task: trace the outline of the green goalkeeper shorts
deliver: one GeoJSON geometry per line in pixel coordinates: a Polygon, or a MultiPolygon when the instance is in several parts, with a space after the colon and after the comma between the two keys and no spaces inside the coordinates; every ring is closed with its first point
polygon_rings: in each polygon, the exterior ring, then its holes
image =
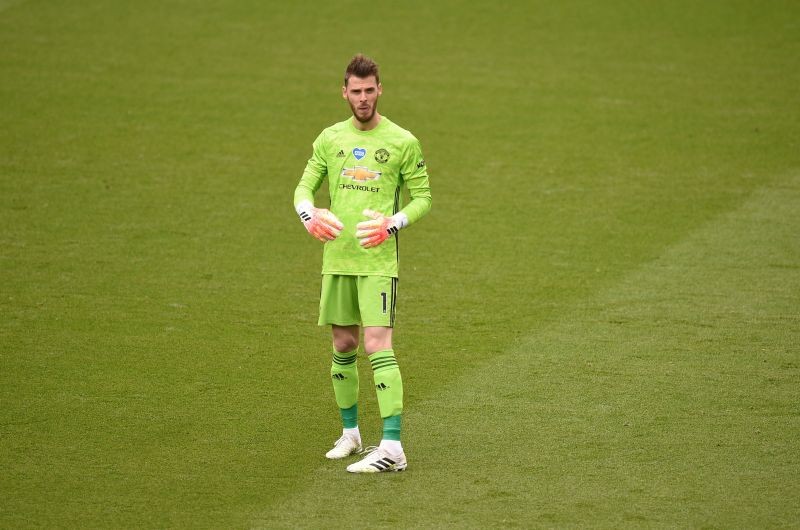
{"type": "Polygon", "coordinates": [[[333,275],[323,274],[322,279],[319,325],[337,325],[342,326],[359,325],[364,327],[375,326],[394,327],[397,278],[378,276],[365,276],[333,275]]]}

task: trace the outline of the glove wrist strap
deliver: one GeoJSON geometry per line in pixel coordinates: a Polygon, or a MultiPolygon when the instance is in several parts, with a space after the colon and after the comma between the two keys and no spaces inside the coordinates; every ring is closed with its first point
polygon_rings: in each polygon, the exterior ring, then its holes
{"type": "Polygon", "coordinates": [[[313,203],[307,200],[304,200],[295,205],[295,209],[302,222],[306,222],[311,220],[314,208],[313,203]]]}
{"type": "Polygon", "coordinates": [[[406,227],[409,223],[408,218],[406,214],[402,212],[398,212],[391,217],[394,226],[399,230],[406,227]]]}

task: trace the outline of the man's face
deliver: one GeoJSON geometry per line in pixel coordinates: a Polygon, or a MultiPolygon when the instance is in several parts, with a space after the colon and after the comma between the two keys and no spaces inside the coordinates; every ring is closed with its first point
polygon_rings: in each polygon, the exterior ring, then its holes
{"type": "Polygon", "coordinates": [[[377,81],[374,75],[366,78],[362,78],[351,76],[348,80],[347,85],[343,87],[343,98],[347,99],[355,118],[362,123],[367,123],[372,119],[376,112],[378,99],[382,92],[382,87],[377,81]]]}

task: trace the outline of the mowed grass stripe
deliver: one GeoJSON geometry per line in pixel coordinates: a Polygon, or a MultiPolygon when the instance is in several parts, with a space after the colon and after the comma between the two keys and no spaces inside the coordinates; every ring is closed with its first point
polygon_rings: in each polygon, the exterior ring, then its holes
{"type": "Polygon", "coordinates": [[[800,226],[800,178],[793,175],[772,188],[758,191],[736,211],[720,216],[598,296],[576,304],[574,312],[551,327],[531,335],[522,346],[476,369],[407,411],[405,440],[410,466],[405,474],[375,477],[347,475],[343,462],[323,462],[289,500],[255,519],[253,527],[321,526],[347,511],[349,525],[391,526],[400,522],[405,526],[484,525],[657,525],[747,527],[788,527],[800,519],[798,482],[800,425],[796,400],[800,330],[800,246],[795,238],[800,226]],[[322,500],[339,491],[348,491],[348,507],[322,500]],[[446,499],[447,509],[429,500],[446,499]]]}

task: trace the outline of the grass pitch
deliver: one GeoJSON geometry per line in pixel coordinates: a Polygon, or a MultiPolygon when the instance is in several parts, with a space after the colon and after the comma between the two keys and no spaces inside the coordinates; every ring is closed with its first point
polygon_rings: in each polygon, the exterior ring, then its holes
{"type": "MultiPolygon", "coordinates": [[[[499,5],[467,1],[385,3],[139,2],[0,2],[0,527],[508,527],[800,527],[800,347],[800,67],[799,8],[793,2],[512,2],[499,5]],[[290,197],[318,130],[348,115],[339,91],[344,64],[358,50],[371,55],[382,65],[382,112],[421,138],[431,174],[435,207],[429,216],[403,234],[396,348],[407,389],[404,441],[410,464],[406,474],[354,477],[322,456],[340,429],[328,379],[329,334],[315,326],[321,250],[295,219],[290,197]]],[[[376,444],[380,427],[366,360],[362,358],[362,433],[376,444]]]]}

